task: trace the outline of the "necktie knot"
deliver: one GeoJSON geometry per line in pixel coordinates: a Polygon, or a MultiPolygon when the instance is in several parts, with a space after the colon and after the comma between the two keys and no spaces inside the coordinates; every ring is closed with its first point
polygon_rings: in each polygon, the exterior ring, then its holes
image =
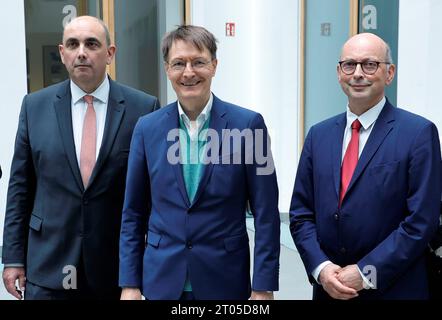
{"type": "Polygon", "coordinates": [[[362,126],[359,120],[357,118],[356,121],[355,119],[351,125],[351,129],[353,130],[357,130],[358,131],[360,130],[362,126]]]}
{"type": "Polygon", "coordinates": [[[93,99],[94,97],[90,95],[85,95],[83,98],[88,105],[94,104],[93,103],[93,99]]]}

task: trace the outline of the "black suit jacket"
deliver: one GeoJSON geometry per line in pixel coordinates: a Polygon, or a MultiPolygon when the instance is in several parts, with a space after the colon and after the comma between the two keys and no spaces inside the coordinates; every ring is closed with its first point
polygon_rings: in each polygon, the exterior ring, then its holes
{"type": "Polygon", "coordinates": [[[103,140],[98,158],[87,189],[84,189],[76,156],[72,127],[70,86],[68,80],[24,97],[21,110],[9,185],[4,228],[3,251],[3,264],[25,263],[27,280],[42,287],[54,289],[63,289],[63,280],[67,276],[72,275],[70,266],[81,267],[91,288],[104,294],[118,289],[118,257],[119,235],[129,148],[133,129],[139,117],[158,108],[158,100],[154,97],[110,80],[110,91],[103,140]]]}

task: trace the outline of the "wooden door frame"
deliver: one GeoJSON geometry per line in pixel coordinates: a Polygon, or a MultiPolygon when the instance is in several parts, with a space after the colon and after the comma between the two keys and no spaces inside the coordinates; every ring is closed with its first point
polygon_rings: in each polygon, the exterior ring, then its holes
{"type": "MultiPolygon", "coordinates": [[[[115,43],[115,10],[114,1],[112,0],[102,0],[102,15],[104,23],[108,26],[108,28],[111,40],[111,43],[115,43]]],[[[116,67],[115,58],[114,58],[111,64],[107,66],[107,72],[112,79],[116,80],[116,67]]]]}

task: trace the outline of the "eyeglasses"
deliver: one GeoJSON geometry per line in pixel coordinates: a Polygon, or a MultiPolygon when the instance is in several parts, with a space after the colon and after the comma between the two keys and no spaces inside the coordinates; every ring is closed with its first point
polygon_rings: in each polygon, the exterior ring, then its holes
{"type": "Polygon", "coordinates": [[[175,60],[169,63],[167,63],[173,71],[179,72],[183,72],[187,66],[187,65],[189,61],[192,68],[192,70],[196,71],[201,70],[207,67],[213,61],[211,60],[207,61],[207,60],[198,58],[190,61],[179,60],[175,60]]]}
{"type": "Polygon", "coordinates": [[[377,71],[379,66],[381,63],[386,64],[392,64],[388,62],[375,61],[371,60],[360,61],[360,62],[353,60],[346,60],[344,61],[339,61],[339,64],[341,69],[344,74],[348,75],[352,75],[356,70],[358,64],[360,64],[363,72],[368,75],[373,75],[377,71]]]}

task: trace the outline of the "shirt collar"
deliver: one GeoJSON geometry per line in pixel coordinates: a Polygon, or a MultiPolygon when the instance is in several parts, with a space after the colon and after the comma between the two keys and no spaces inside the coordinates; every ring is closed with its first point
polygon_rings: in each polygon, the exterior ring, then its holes
{"type": "MultiPolygon", "coordinates": [[[[211,93],[208,101],[206,105],[202,111],[198,116],[196,120],[198,124],[199,123],[204,123],[207,119],[210,114],[212,108],[213,102],[213,94],[211,93]]],[[[180,118],[186,123],[190,123],[190,120],[183,110],[181,106],[179,101],[177,101],[178,106],[178,110],[180,118]]]]}
{"type": "Polygon", "coordinates": [[[347,106],[347,127],[351,126],[354,120],[358,119],[364,129],[365,130],[366,130],[376,121],[384,106],[386,102],[386,100],[385,95],[380,102],[368,110],[358,117],[357,115],[351,112],[348,105],[347,106]]]}
{"type": "MultiPolygon", "coordinates": [[[[103,103],[107,104],[108,99],[109,97],[110,87],[110,83],[108,77],[106,76],[102,83],[100,85],[95,91],[88,95],[91,95],[96,99],[100,100],[103,103]]],[[[75,104],[81,100],[82,100],[85,95],[89,94],[85,92],[77,85],[71,80],[70,81],[70,86],[73,104],[75,104]]]]}

